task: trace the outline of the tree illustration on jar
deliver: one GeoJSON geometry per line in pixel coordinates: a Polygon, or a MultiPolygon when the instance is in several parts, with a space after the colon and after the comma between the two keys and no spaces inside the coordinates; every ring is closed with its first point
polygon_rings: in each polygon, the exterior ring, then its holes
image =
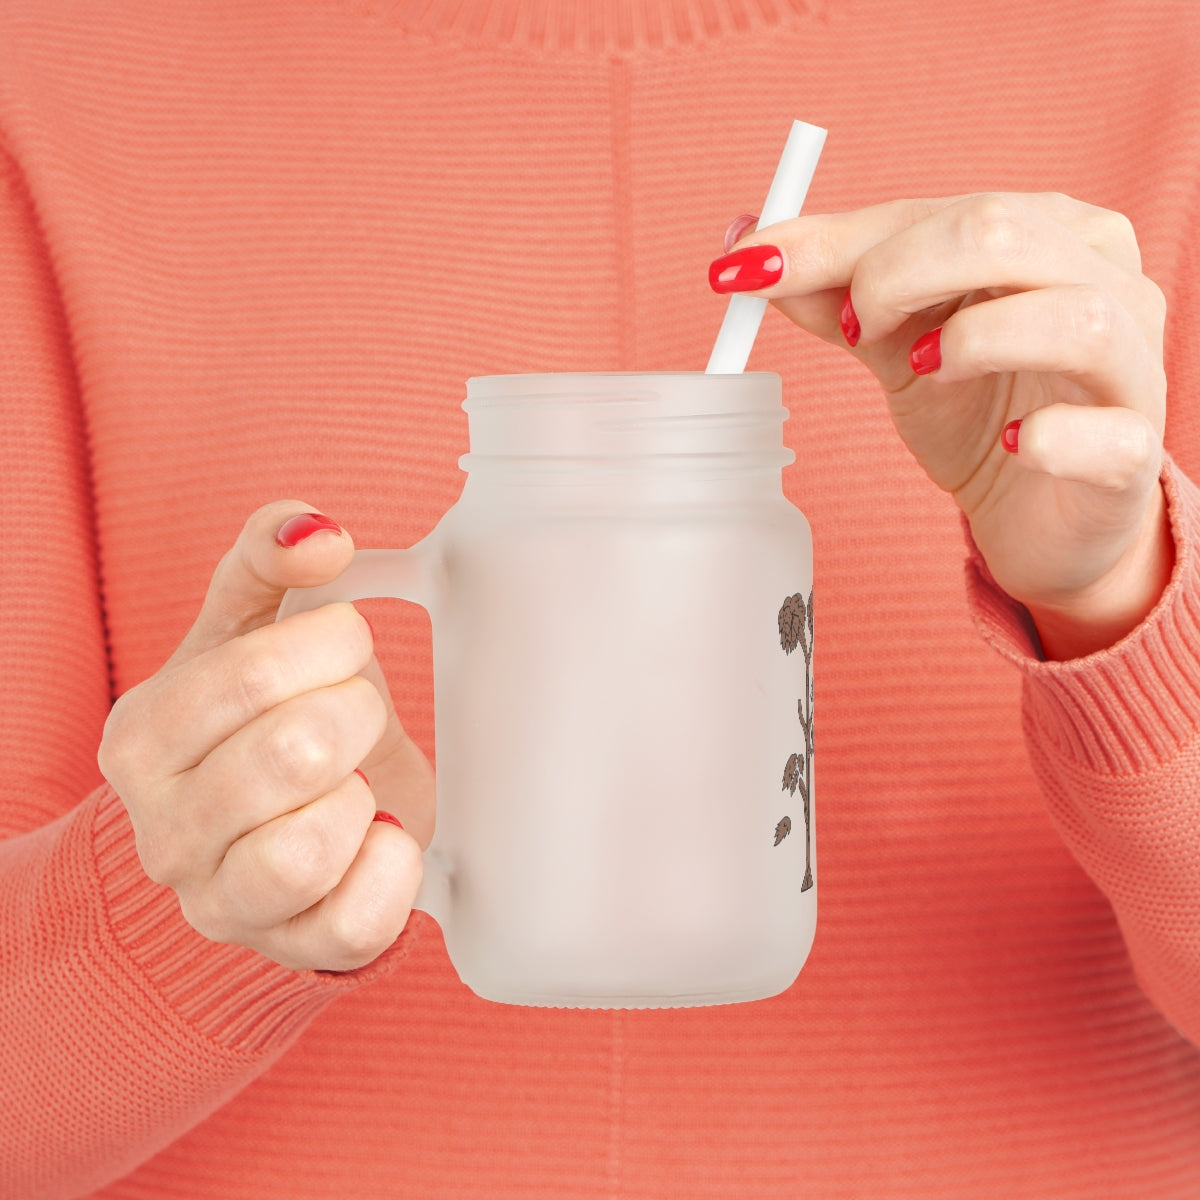
{"type": "MultiPolygon", "coordinates": [[[[791,754],[784,768],[782,788],[794,796],[798,791],[802,798],[806,844],[806,867],[801,890],[807,890],[813,886],[811,862],[811,816],[812,760],[814,750],[812,654],[813,644],[813,594],[811,588],[807,600],[799,593],[788,596],[779,611],[778,625],[782,649],[789,655],[799,647],[803,653],[806,664],[804,694],[797,701],[797,711],[804,738],[804,748],[791,754]]],[[[785,815],[777,824],[775,830],[775,845],[779,845],[791,831],[791,818],[785,815]]]]}

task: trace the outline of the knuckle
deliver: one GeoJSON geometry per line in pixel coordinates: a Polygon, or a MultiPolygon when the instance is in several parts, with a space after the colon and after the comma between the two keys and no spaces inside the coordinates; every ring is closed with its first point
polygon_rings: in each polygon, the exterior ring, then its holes
{"type": "Polygon", "coordinates": [[[943,328],[942,351],[944,357],[952,350],[955,360],[974,365],[976,369],[986,372],[993,372],[999,369],[995,360],[996,348],[994,339],[978,320],[970,307],[948,320],[943,328]]]}
{"type": "Polygon", "coordinates": [[[1072,289],[1066,302],[1064,317],[1065,333],[1074,343],[1080,344],[1092,353],[1109,346],[1119,323],[1116,302],[1110,294],[1099,289],[1083,286],[1072,289]]]}
{"type": "Polygon", "coordinates": [[[1131,219],[1125,213],[1094,206],[1088,206],[1086,219],[1080,231],[1083,240],[1102,255],[1128,269],[1141,270],[1141,252],[1135,228],[1131,219]]]}
{"type": "Polygon", "coordinates": [[[877,250],[869,250],[862,256],[855,267],[853,276],[854,304],[858,317],[862,320],[869,319],[872,314],[903,308],[908,301],[912,290],[909,273],[899,270],[889,261],[887,255],[877,250]]]}
{"type": "Polygon", "coordinates": [[[1141,477],[1141,472],[1136,465],[1123,459],[1115,459],[1105,464],[1092,482],[1094,486],[1102,491],[1114,494],[1128,492],[1141,477]]]}
{"type": "Polygon", "coordinates": [[[1148,420],[1141,418],[1127,421],[1121,435],[1122,449],[1121,458],[1128,464],[1131,476],[1141,477],[1149,467],[1158,463],[1161,456],[1161,442],[1157,433],[1148,420]]]}
{"type": "Polygon", "coordinates": [[[1159,328],[1165,323],[1167,312],[1167,301],[1166,296],[1162,288],[1150,278],[1143,276],[1143,286],[1147,305],[1159,328]]]}
{"type": "Polygon", "coordinates": [[[326,607],[328,611],[326,618],[332,623],[326,644],[338,646],[340,661],[344,663],[348,673],[353,673],[368,663],[374,653],[374,639],[368,622],[350,602],[336,602],[326,607]]]}
{"type": "Polygon", "coordinates": [[[349,965],[361,965],[374,959],[389,946],[395,935],[385,909],[381,906],[369,905],[353,907],[341,906],[329,916],[329,935],[339,957],[349,965]]]}
{"type": "Polygon", "coordinates": [[[142,731],[143,727],[139,712],[140,684],[116,699],[106,719],[97,753],[97,762],[103,776],[110,781],[136,773],[144,758],[142,731]]]}
{"type": "Polygon", "coordinates": [[[128,760],[128,749],[111,714],[105,724],[100,743],[97,749],[97,765],[103,778],[115,786],[119,778],[124,774],[123,767],[128,760]]]}
{"type": "Polygon", "coordinates": [[[373,733],[372,744],[383,734],[387,724],[388,714],[385,702],[374,684],[363,676],[355,675],[344,686],[349,689],[350,702],[356,707],[356,724],[365,730],[373,733]]]}
{"type": "Polygon", "coordinates": [[[1156,435],[1161,442],[1165,421],[1166,400],[1168,391],[1168,377],[1160,361],[1150,369],[1150,376],[1147,391],[1150,401],[1146,414],[1154,427],[1156,435]]]}
{"type": "Polygon", "coordinates": [[[149,879],[158,884],[174,888],[181,884],[186,876],[186,860],[179,852],[173,839],[162,829],[149,829],[137,827],[135,831],[135,845],[143,870],[149,879]]]}
{"type": "Polygon", "coordinates": [[[896,203],[898,218],[898,228],[906,228],[930,217],[941,211],[944,206],[945,202],[934,197],[912,197],[896,203]]]}
{"type": "Polygon", "coordinates": [[[279,723],[265,737],[259,748],[267,770],[288,787],[306,792],[321,783],[333,766],[335,752],[326,723],[315,714],[295,713],[279,723]]]}
{"type": "Polygon", "coordinates": [[[1101,235],[1106,242],[1119,246],[1127,250],[1138,251],[1138,240],[1132,220],[1126,214],[1113,210],[1102,210],[1099,218],[1101,235]]]}
{"type": "Polygon", "coordinates": [[[818,225],[806,231],[805,236],[796,240],[786,251],[788,261],[789,275],[805,278],[825,278],[838,273],[844,254],[832,231],[823,225],[818,225]]]}
{"type": "Polygon", "coordinates": [[[1119,420],[1106,422],[1104,430],[1093,439],[1090,458],[1098,464],[1097,472],[1092,481],[1095,486],[1114,493],[1124,492],[1142,487],[1151,469],[1155,474],[1161,457],[1161,442],[1151,423],[1139,414],[1125,410],[1119,413],[1119,420]]]}
{"type": "Polygon", "coordinates": [[[284,694],[283,668],[278,656],[260,647],[244,643],[234,676],[234,684],[238,700],[246,712],[253,713],[263,712],[279,703],[284,694]]]}
{"type": "Polygon", "coordinates": [[[213,902],[204,891],[183,891],[177,893],[181,914],[186,922],[199,933],[211,941],[224,944],[240,944],[242,933],[240,926],[232,918],[227,910],[213,902]]]}
{"type": "Polygon", "coordinates": [[[1021,258],[1029,248],[1030,232],[1023,215],[1009,198],[996,194],[985,194],[975,197],[965,210],[962,219],[962,234],[968,247],[994,260],[1009,261],[1021,258]]]}
{"type": "Polygon", "coordinates": [[[331,844],[317,823],[299,813],[280,823],[262,842],[257,866],[266,892],[276,895],[295,895],[305,901],[305,907],[321,898],[337,883],[341,873],[331,844]]]}
{"type": "Polygon", "coordinates": [[[1080,212],[1091,207],[1064,192],[1052,190],[1048,190],[1029,194],[1035,207],[1044,212],[1052,219],[1064,225],[1070,225],[1074,222],[1078,223],[1080,212]]]}

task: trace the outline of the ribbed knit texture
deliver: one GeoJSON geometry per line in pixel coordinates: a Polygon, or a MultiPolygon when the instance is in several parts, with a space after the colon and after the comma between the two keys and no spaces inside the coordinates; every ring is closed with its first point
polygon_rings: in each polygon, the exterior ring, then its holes
{"type": "MultiPolygon", "coordinates": [[[[1200,9],[1181,3],[1001,1],[944,13],[904,0],[492,0],[307,0],[299,4],[0,1],[0,829],[0,1198],[134,1200],[383,1197],[830,1200],[1193,1200],[1200,1192],[1200,696],[1197,472],[1199,468],[1200,9]],[[1075,663],[1040,663],[1021,610],[994,588],[949,499],[928,483],[897,439],[874,380],[849,357],[768,312],[750,366],[782,374],[798,460],[784,481],[816,532],[819,922],[813,957],[787,994],[755,1004],[660,1012],[573,1012],[488,1005],[457,981],[435,924],[420,917],[379,963],[347,976],[289,972],[247,951],[206,943],[140,869],[128,820],[94,760],[111,699],[159,669],[193,621],[214,566],[259,504],[294,496],[344,522],[360,546],[407,546],[430,530],[461,488],[464,380],[473,374],[570,369],[702,369],[724,307],[704,282],[729,219],[760,204],[790,121],[799,116],[831,131],[808,207],[832,212],[895,197],[1002,188],[1063,191],[1132,217],[1148,272],[1168,295],[1168,493],[1178,555],[1173,583],[1149,622],[1112,650],[1075,663]]],[[[433,755],[428,618],[413,606],[363,602],[405,727],[433,755]]]]}

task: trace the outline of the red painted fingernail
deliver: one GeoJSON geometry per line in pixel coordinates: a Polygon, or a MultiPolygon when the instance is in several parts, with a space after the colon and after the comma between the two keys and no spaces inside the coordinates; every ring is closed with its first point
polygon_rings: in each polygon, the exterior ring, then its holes
{"type": "Polygon", "coordinates": [[[383,810],[377,810],[372,820],[391,824],[403,830],[404,827],[398,818],[391,814],[383,810]]]}
{"type": "Polygon", "coordinates": [[[360,776],[365,784],[370,788],[370,783],[367,777],[364,772],[360,769],[355,768],[354,773],[360,776]]]}
{"type": "Polygon", "coordinates": [[[753,226],[757,225],[758,216],[749,214],[743,214],[734,218],[725,231],[723,242],[723,248],[727,254],[734,244],[753,226]]]}
{"type": "Polygon", "coordinates": [[[941,352],[940,348],[941,326],[919,337],[910,350],[910,362],[913,372],[919,375],[931,374],[941,367],[941,352]]]}
{"type": "Polygon", "coordinates": [[[280,546],[290,548],[314,534],[321,531],[331,531],[339,534],[343,531],[341,526],[326,516],[316,513],[303,513],[289,519],[279,528],[275,539],[280,546]]]}
{"type": "Polygon", "coordinates": [[[759,290],[776,284],[783,275],[783,256],[777,247],[769,245],[753,245],[716,259],[709,267],[709,282],[713,290],[721,294],[759,290]]]}
{"type": "Polygon", "coordinates": [[[848,288],[845,295],[841,306],[839,318],[842,333],[848,345],[852,347],[856,346],[861,335],[861,328],[852,303],[850,292],[848,288]]]}
{"type": "Polygon", "coordinates": [[[1022,422],[1020,418],[1008,423],[1004,428],[1002,434],[1002,443],[1005,450],[1011,453],[1016,453],[1018,449],[1018,440],[1019,430],[1022,422]]]}

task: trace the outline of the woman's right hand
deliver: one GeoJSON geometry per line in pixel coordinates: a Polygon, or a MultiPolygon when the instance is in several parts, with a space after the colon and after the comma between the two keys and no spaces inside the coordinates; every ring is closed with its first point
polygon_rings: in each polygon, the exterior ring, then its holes
{"type": "Polygon", "coordinates": [[[421,878],[420,848],[432,833],[434,798],[432,770],[421,752],[403,731],[374,655],[372,629],[350,603],[334,603],[275,622],[275,613],[286,589],[324,584],[344,571],[354,550],[350,536],[328,519],[322,528],[300,501],[280,501],[256,511],[214,573],[202,610],[178,649],[158,673],[122,695],[111,710],[99,751],[99,767],[129,810],[143,867],[150,878],[175,890],[185,919],[213,941],[247,946],[290,968],[344,971],[367,964],[391,944],[406,925],[421,878]],[[375,788],[411,833],[376,817],[375,788]]]}

